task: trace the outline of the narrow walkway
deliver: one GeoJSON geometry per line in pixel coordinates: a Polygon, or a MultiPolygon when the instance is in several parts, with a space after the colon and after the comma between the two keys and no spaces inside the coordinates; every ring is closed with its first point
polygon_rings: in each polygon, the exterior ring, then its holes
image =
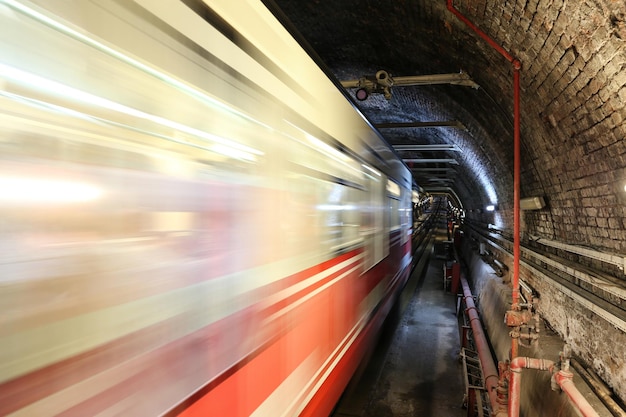
{"type": "MultiPolygon", "coordinates": [[[[444,291],[442,275],[443,259],[439,259],[433,251],[427,251],[430,257],[429,263],[423,276],[416,270],[406,287],[403,297],[412,296],[399,319],[391,317],[372,358],[365,369],[354,378],[334,412],[333,417],[461,417],[467,415],[462,406],[464,387],[462,366],[458,359],[459,349],[459,333],[455,310],[456,297],[444,291]]],[[[445,235],[437,235],[436,241],[445,240],[445,235]]]]}

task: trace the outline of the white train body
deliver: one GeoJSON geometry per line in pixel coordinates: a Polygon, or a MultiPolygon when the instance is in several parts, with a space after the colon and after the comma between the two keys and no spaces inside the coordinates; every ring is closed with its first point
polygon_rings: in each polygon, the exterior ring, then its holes
{"type": "Polygon", "coordinates": [[[260,1],[92,0],[0,0],[0,206],[2,234],[0,257],[0,416],[157,416],[263,416],[328,415],[407,278],[411,261],[411,178],[408,169],[260,1]]]}

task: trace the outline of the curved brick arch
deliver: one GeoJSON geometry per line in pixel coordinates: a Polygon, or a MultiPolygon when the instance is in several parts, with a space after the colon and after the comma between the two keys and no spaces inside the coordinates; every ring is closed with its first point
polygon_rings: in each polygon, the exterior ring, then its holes
{"type": "MultiPolygon", "coordinates": [[[[593,246],[604,250],[622,252],[626,249],[626,207],[623,194],[626,181],[626,104],[626,4],[610,0],[570,2],[562,0],[531,0],[514,2],[485,1],[457,1],[455,6],[473,22],[522,62],[521,83],[522,197],[543,195],[548,203],[547,209],[522,214],[524,231],[547,238],[593,246]]],[[[462,155],[452,155],[459,161],[453,187],[468,209],[484,207],[490,199],[485,188],[485,178],[494,186],[498,201],[501,227],[512,230],[512,117],[513,97],[511,64],[448,12],[445,0],[397,1],[393,0],[324,2],[314,1],[277,0],[278,4],[338,79],[352,79],[384,69],[397,76],[466,71],[482,88],[478,90],[448,85],[395,88],[390,102],[378,95],[358,104],[374,123],[443,120],[460,120],[468,131],[441,128],[384,130],[384,135],[393,144],[420,143],[454,143],[463,148],[462,155]]],[[[486,223],[494,222],[489,216],[474,211],[469,214],[486,223]]]]}

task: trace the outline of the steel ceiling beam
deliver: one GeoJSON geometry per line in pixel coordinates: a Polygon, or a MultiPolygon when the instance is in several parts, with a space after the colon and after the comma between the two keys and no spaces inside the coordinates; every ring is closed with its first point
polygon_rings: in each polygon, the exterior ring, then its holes
{"type": "Polygon", "coordinates": [[[408,76],[392,77],[386,70],[378,70],[374,76],[363,76],[358,79],[340,81],[343,88],[357,88],[355,95],[357,99],[361,101],[367,99],[370,94],[375,93],[383,94],[387,100],[391,100],[391,88],[401,86],[418,86],[423,85],[446,84],[468,86],[477,89],[481,87],[467,74],[462,72],[449,74],[438,74],[415,76],[408,76]]]}
{"type": "Polygon", "coordinates": [[[448,167],[444,168],[436,167],[427,167],[425,168],[411,168],[412,173],[413,172],[437,172],[454,173],[454,174],[458,173],[454,168],[450,168],[448,167]]]}
{"type": "Polygon", "coordinates": [[[406,163],[417,163],[421,164],[424,163],[424,164],[429,163],[442,163],[446,164],[459,165],[459,164],[455,159],[449,158],[439,158],[435,159],[419,158],[414,158],[416,159],[410,158],[412,159],[404,159],[402,160],[406,163]]]}
{"type": "Polygon", "coordinates": [[[430,145],[392,145],[396,151],[442,151],[461,152],[461,150],[458,146],[454,145],[442,144],[432,144],[430,145]]]}
{"type": "Polygon", "coordinates": [[[383,70],[379,70],[374,77],[370,76],[364,76],[358,79],[346,80],[341,81],[342,87],[346,88],[373,87],[374,84],[381,84],[388,87],[395,86],[417,86],[428,85],[447,84],[467,86],[477,89],[481,86],[474,82],[468,74],[463,72],[456,73],[442,74],[419,75],[413,76],[392,76],[383,70]]]}
{"type": "Polygon", "coordinates": [[[458,128],[456,129],[468,130],[460,121],[454,120],[452,121],[429,121],[421,122],[417,121],[413,122],[398,122],[380,123],[374,124],[374,127],[378,129],[403,128],[424,128],[445,127],[458,128]]]}

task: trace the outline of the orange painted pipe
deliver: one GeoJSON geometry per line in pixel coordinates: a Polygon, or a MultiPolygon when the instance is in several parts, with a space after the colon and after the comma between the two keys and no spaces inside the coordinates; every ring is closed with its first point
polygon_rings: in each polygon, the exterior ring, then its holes
{"type": "Polygon", "coordinates": [[[598,413],[596,412],[585,398],[576,387],[573,382],[573,374],[567,371],[561,370],[554,375],[554,377],[559,386],[566,394],[575,408],[580,411],[583,417],[599,417],[598,413]]]}
{"type": "Polygon", "coordinates": [[[522,357],[516,357],[511,361],[510,366],[509,394],[508,403],[508,417],[519,417],[521,385],[521,373],[523,368],[553,371],[552,370],[555,364],[550,360],[522,357]]]}

